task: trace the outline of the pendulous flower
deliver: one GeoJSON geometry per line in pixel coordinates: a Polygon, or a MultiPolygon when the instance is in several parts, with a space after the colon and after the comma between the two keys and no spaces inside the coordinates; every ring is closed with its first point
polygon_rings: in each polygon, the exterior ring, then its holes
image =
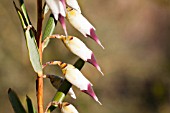
{"type": "MultiPolygon", "coordinates": [[[[45,75],[45,78],[49,78],[52,85],[58,90],[62,83],[63,83],[64,79],[63,77],[54,75],[45,75]]],[[[68,93],[72,98],[76,99],[76,96],[72,88],[70,88],[68,92],[68,93]]]]}
{"type": "Polygon", "coordinates": [[[67,20],[71,23],[72,26],[80,32],[86,37],[88,36],[94,40],[98,44],[103,48],[104,48],[98,38],[96,34],[95,33],[95,29],[91,24],[81,13],[76,10],[69,7],[68,7],[66,12],[66,16],[67,20]]]}
{"type": "Polygon", "coordinates": [[[66,25],[65,24],[64,17],[66,16],[65,7],[65,5],[64,7],[62,1],[58,0],[45,0],[52,13],[54,16],[55,20],[59,20],[63,28],[66,35],[67,35],[66,25]]]}
{"type": "Polygon", "coordinates": [[[59,104],[59,108],[60,108],[62,113],[79,113],[75,107],[71,104],[67,102],[61,102],[63,103],[59,104]]]}
{"type": "Polygon", "coordinates": [[[59,0],[45,0],[48,6],[52,12],[56,20],[58,20],[59,16],[59,14],[64,17],[66,16],[64,7],[61,1],[59,0]]]}
{"type": "Polygon", "coordinates": [[[60,61],[50,61],[52,62],[48,62],[43,66],[45,67],[47,65],[57,65],[61,68],[63,73],[65,77],[70,83],[78,88],[83,92],[84,92],[90,96],[97,102],[100,104],[101,104],[93,90],[92,85],[92,84],[89,80],[85,78],[81,72],[76,68],[73,65],[64,63],[60,61]]]}
{"type": "Polygon", "coordinates": [[[90,63],[91,64],[95,67],[96,67],[99,72],[101,72],[102,75],[104,75],[102,71],[101,70],[100,66],[98,65],[93,53],[79,38],[72,36],[68,36],[68,37],[61,35],[56,35],[56,38],[58,38],[62,40],[65,45],[71,52],[79,57],[85,61],[90,63]]]}

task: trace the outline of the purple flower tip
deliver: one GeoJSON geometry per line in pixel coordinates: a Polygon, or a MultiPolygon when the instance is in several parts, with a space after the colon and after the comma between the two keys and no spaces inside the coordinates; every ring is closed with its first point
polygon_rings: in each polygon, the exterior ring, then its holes
{"type": "Polygon", "coordinates": [[[89,95],[90,96],[97,102],[101,105],[102,105],[100,101],[98,99],[95,93],[94,92],[93,88],[92,88],[91,84],[88,84],[88,89],[87,90],[83,90],[81,91],[89,95]]]}
{"type": "Polygon", "coordinates": [[[103,45],[102,45],[97,36],[95,33],[95,31],[92,27],[90,30],[90,36],[88,37],[92,38],[96,43],[97,41],[97,45],[98,44],[104,49],[103,45]]]}
{"type": "Polygon", "coordinates": [[[93,53],[91,55],[91,59],[87,59],[87,63],[88,62],[94,66],[95,67],[96,67],[99,72],[103,75],[104,75],[103,72],[102,72],[100,67],[97,63],[93,53]]]}
{"type": "Polygon", "coordinates": [[[64,18],[60,13],[59,15],[59,20],[62,26],[66,36],[68,36],[66,26],[64,18]]]}

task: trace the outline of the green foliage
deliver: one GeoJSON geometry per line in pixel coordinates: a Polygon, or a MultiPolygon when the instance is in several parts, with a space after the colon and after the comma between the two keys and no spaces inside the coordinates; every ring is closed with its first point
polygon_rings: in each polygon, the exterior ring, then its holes
{"type": "MultiPolygon", "coordinates": [[[[10,101],[15,113],[27,113],[20,100],[17,95],[15,91],[13,91],[10,87],[8,91],[8,96],[10,101]]],[[[27,105],[28,111],[28,113],[37,113],[35,109],[34,108],[33,103],[32,105],[32,101],[27,95],[26,98],[27,105]]]]}
{"type": "Polygon", "coordinates": [[[26,113],[26,111],[18,97],[16,93],[10,88],[9,88],[8,92],[8,96],[13,108],[15,112],[16,113],[26,113]]]}
{"type": "Polygon", "coordinates": [[[42,67],[41,66],[39,54],[37,44],[35,40],[35,37],[31,28],[30,31],[28,28],[25,32],[26,39],[28,51],[29,51],[30,60],[35,71],[35,72],[39,73],[37,72],[42,72],[42,67]]]}
{"type": "Polygon", "coordinates": [[[31,24],[30,20],[28,16],[24,2],[24,0],[19,0],[20,5],[21,9],[21,11],[22,11],[27,23],[30,24],[31,24]]]}
{"type": "Polygon", "coordinates": [[[29,19],[27,15],[25,5],[23,4],[21,5],[22,9],[22,11],[18,9],[16,6],[14,1],[14,5],[15,7],[21,22],[25,35],[27,46],[29,53],[29,57],[34,70],[38,73],[38,72],[42,72],[42,66],[41,66],[39,54],[37,44],[35,38],[35,33],[33,29],[33,27],[34,26],[30,25],[29,19]]]}
{"type": "MultiPolygon", "coordinates": [[[[54,18],[53,14],[50,14],[50,16],[45,27],[44,33],[43,34],[42,41],[44,41],[48,36],[52,35],[52,34],[54,31],[55,27],[57,24],[57,22],[54,18]]],[[[42,49],[44,50],[45,46],[46,48],[49,42],[49,39],[47,40],[46,41],[44,44],[42,49]]]]}
{"type": "Polygon", "coordinates": [[[28,113],[37,113],[32,103],[32,99],[31,101],[30,97],[26,96],[27,107],[28,109],[28,113]]]}

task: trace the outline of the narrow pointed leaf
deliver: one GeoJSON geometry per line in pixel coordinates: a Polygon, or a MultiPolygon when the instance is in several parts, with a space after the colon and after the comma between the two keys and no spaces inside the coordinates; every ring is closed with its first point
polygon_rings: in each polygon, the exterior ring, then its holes
{"type": "MultiPolygon", "coordinates": [[[[68,92],[69,90],[72,86],[72,84],[65,79],[64,79],[63,83],[61,85],[58,90],[58,91],[55,95],[52,101],[62,102],[64,100],[65,96],[68,92]]],[[[74,65],[77,69],[81,70],[84,65],[85,62],[81,59],[79,58],[74,65]]],[[[49,113],[54,110],[57,106],[53,106],[53,105],[49,107],[48,112],[49,113]]]]}
{"type": "Polygon", "coordinates": [[[8,96],[12,106],[15,112],[16,113],[26,113],[26,111],[23,106],[20,100],[15,92],[10,88],[9,88],[8,92],[8,96]]]}
{"type": "Polygon", "coordinates": [[[26,8],[24,2],[24,0],[19,0],[20,5],[21,9],[21,10],[23,13],[27,23],[30,24],[31,24],[29,17],[27,13],[26,8]]]}
{"type": "MultiPolygon", "coordinates": [[[[49,36],[53,34],[55,27],[57,24],[57,22],[54,18],[53,14],[51,14],[49,18],[45,27],[44,34],[43,32],[42,42],[44,40],[49,36]]],[[[49,39],[44,43],[43,48],[44,51],[45,46],[46,48],[49,42],[49,39]]]]}
{"type": "Polygon", "coordinates": [[[18,15],[22,25],[23,30],[27,28],[25,27],[29,25],[28,24],[25,17],[24,16],[23,12],[17,7],[14,1],[13,2],[14,6],[18,15]]]}
{"type": "Polygon", "coordinates": [[[28,110],[28,113],[37,113],[32,103],[31,99],[27,96],[26,97],[27,106],[28,110]]]}
{"type": "Polygon", "coordinates": [[[33,28],[28,29],[28,25],[29,26],[31,25],[29,24],[24,16],[24,13],[16,7],[15,3],[14,1],[14,5],[15,7],[21,22],[23,28],[25,33],[26,40],[27,46],[29,53],[29,57],[32,65],[35,71],[35,72],[39,73],[37,72],[42,72],[42,69],[40,61],[38,49],[34,34],[33,30],[31,29],[33,28]]]}

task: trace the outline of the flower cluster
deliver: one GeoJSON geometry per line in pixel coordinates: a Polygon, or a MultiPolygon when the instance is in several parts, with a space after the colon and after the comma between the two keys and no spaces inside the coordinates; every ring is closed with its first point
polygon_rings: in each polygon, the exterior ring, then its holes
{"type": "MultiPolygon", "coordinates": [[[[97,63],[97,62],[92,51],[78,38],[77,37],[68,35],[67,29],[66,28],[65,19],[66,17],[67,21],[85,37],[89,37],[92,39],[103,48],[104,48],[98,38],[95,32],[96,29],[94,27],[83,15],[80,8],[78,3],[77,0],[45,0],[49,8],[54,16],[55,20],[59,21],[64,29],[65,35],[58,35],[58,34],[47,37],[46,39],[53,38],[61,39],[64,44],[71,52],[79,57],[86,62],[90,63],[91,64],[103,75],[101,69],[97,63]]],[[[52,62],[48,62],[43,65],[43,68],[48,65],[58,65],[61,69],[63,73],[65,79],[67,79],[70,83],[78,88],[83,92],[87,94],[92,97],[95,101],[101,104],[93,90],[92,86],[93,86],[91,82],[75,67],[73,65],[59,61],[50,61],[52,62]]],[[[51,82],[56,89],[58,89],[61,84],[64,78],[52,75],[46,75],[47,78],[50,78],[51,82]]],[[[61,108],[64,113],[69,113],[64,110],[64,106],[69,108],[70,104],[66,103],[68,104],[64,104],[60,105],[62,106],[61,108]]],[[[69,93],[73,98],[77,98],[76,97],[71,87],[69,93]]],[[[46,41],[45,39],[44,42],[46,41]]]]}

